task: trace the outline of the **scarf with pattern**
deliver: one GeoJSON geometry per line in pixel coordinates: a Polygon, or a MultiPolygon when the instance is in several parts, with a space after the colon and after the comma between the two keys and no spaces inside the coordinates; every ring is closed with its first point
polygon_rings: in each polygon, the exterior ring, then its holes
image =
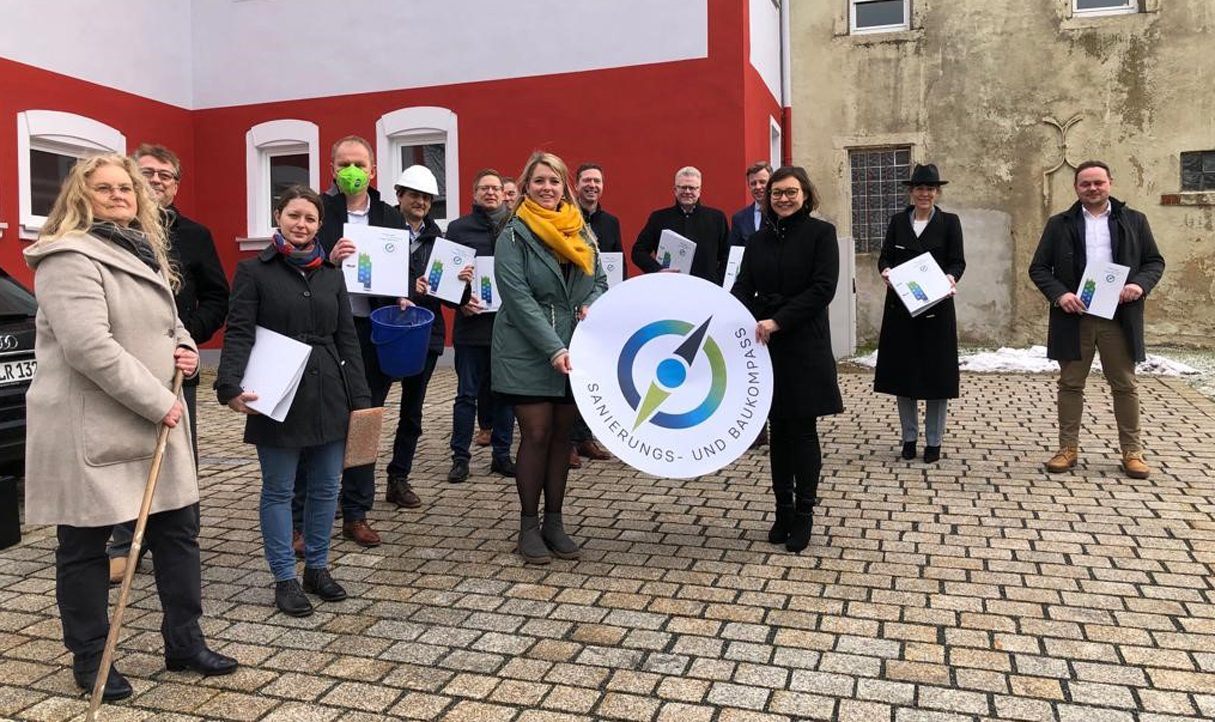
{"type": "Polygon", "coordinates": [[[285,239],[281,234],[276,232],[273,239],[275,247],[281,256],[290,264],[302,270],[311,270],[320,266],[324,260],[324,254],[321,246],[314,238],[308,245],[300,247],[294,245],[285,239]]]}

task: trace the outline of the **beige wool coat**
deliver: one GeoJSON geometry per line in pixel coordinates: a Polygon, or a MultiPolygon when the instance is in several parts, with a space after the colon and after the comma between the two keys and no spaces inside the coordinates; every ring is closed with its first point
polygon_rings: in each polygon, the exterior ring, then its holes
{"type": "MultiPolygon", "coordinates": [[[[26,396],[27,420],[25,503],[27,523],[92,527],[116,524],[136,518],[157,441],[158,425],[175,401],[170,387],[175,370],[174,351],[179,345],[198,350],[178,318],[172,292],[166,279],[141,262],[135,255],[108,240],[81,232],[47,243],[37,243],[24,251],[28,265],[35,271],[37,372],[26,396]]],[[[187,414],[183,413],[179,425],[170,431],[151,513],[177,509],[195,503],[199,497],[187,414]]]]}

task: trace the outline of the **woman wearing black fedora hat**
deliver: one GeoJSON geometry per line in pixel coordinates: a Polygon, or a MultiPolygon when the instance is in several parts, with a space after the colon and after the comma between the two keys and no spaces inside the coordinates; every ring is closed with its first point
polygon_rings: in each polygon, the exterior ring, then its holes
{"type": "MultiPolygon", "coordinates": [[[[896,395],[902,431],[902,458],[910,460],[917,455],[918,417],[918,399],[925,399],[925,439],[924,462],[938,462],[945,426],[947,400],[959,396],[959,378],[956,319],[953,299],[949,298],[917,317],[912,317],[892,288],[888,288],[880,335],[874,391],[896,395]]],[[[936,165],[916,165],[909,180],[902,182],[909,187],[911,206],[891,218],[878,262],[879,271],[889,286],[889,270],[924,253],[929,252],[954,286],[965,269],[961,224],[957,215],[945,212],[936,206],[946,181],[941,180],[936,165]]]]}

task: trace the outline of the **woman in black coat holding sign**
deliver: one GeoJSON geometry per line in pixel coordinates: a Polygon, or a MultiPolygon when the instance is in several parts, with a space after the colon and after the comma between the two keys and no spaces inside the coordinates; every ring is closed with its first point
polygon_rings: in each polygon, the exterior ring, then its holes
{"type": "Polygon", "coordinates": [[[785,545],[788,551],[799,552],[808,545],[812,527],[814,506],[821,469],[821,453],[816,424],[817,417],[842,412],[843,406],[838,386],[828,318],[828,306],[835,293],[840,269],[835,226],[809,215],[818,205],[818,195],[802,167],[781,167],[771,177],[766,190],[768,212],[760,229],[749,239],[732,292],[757,318],[756,339],[770,348],[774,377],[773,399],[769,417],[770,458],[776,507],[775,522],[768,536],[770,543],[785,545]]]}
{"type": "Polygon", "coordinates": [[[874,390],[897,396],[903,443],[902,458],[909,460],[915,458],[918,432],[918,399],[925,399],[925,463],[938,462],[945,426],[947,400],[959,396],[959,376],[956,319],[953,297],[948,298],[916,317],[911,316],[888,281],[890,269],[926,253],[930,254],[954,286],[965,269],[962,232],[959,217],[936,207],[943,184],[936,165],[916,165],[910,180],[903,182],[910,187],[911,207],[892,216],[878,261],[878,268],[888,285],[880,336],[874,390]]]}
{"type": "Polygon", "coordinates": [[[256,445],[263,478],[259,513],[265,556],[276,583],[275,605],[290,616],[306,616],[314,610],[303,592],[312,592],[325,601],[341,601],[347,593],[328,573],[328,554],[351,409],[370,408],[371,400],[343,275],[327,258],[316,236],[324,212],[320,196],[310,189],[294,185],[284,191],[275,206],[274,216],[279,229],[273,240],[257,257],[239,262],[235,275],[223,351],[215,385],[219,401],[247,416],[244,441],[256,445]],[[312,346],[289,410],[281,423],[259,413],[247,404],[257,400],[257,389],[241,388],[259,326],[312,346]],[[292,546],[292,502],[297,468],[307,453],[307,488],[304,512],[305,569],[302,590],[296,576],[296,562],[292,546]]]}

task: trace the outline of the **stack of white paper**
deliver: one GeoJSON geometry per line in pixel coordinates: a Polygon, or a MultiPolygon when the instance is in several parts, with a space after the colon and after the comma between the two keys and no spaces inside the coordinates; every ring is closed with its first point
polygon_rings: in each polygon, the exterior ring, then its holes
{"type": "Polygon", "coordinates": [[[1084,271],[1077,295],[1087,308],[1086,313],[1112,320],[1118,307],[1120,294],[1129,275],[1130,267],[1113,263],[1090,263],[1084,271]]]}
{"type": "Polygon", "coordinates": [[[623,282],[624,258],[622,252],[600,252],[600,261],[606,275],[609,288],[623,282]]]}
{"type": "Polygon", "coordinates": [[[663,269],[671,269],[684,274],[690,273],[690,271],[696,248],[696,243],[668,229],[661,232],[655,259],[663,269]]]}
{"type": "Polygon", "coordinates": [[[452,242],[442,237],[435,239],[431,255],[422,273],[426,276],[429,294],[451,303],[461,303],[466,284],[457,277],[464,267],[474,263],[475,252],[473,248],[452,242]]]}
{"type": "Polygon", "coordinates": [[[249,407],[278,422],[282,422],[288,414],[306,366],[312,347],[289,337],[259,326],[255,329],[255,338],[240,385],[243,390],[258,395],[257,400],[247,403],[249,407]]]}
{"type": "Polygon", "coordinates": [[[494,258],[490,256],[477,256],[475,260],[472,293],[480,302],[482,306],[482,312],[496,312],[501,306],[501,300],[498,290],[494,268],[494,258]]]}
{"type": "Polygon", "coordinates": [[[407,230],[351,224],[346,223],[343,232],[344,237],[355,243],[356,251],[341,262],[348,293],[408,297],[410,291],[409,254],[409,238],[407,230]]]}
{"type": "Polygon", "coordinates": [[[898,296],[912,316],[918,316],[950,296],[953,287],[930,253],[923,254],[891,269],[888,280],[898,296]]]}
{"type": "Polygon", "coordinates": [[[737,277],[743,254],[745,250],[745,246],[732,246],[729,251],[729,255],[722,285],[727,291],[731,290],[737,277]]]}

